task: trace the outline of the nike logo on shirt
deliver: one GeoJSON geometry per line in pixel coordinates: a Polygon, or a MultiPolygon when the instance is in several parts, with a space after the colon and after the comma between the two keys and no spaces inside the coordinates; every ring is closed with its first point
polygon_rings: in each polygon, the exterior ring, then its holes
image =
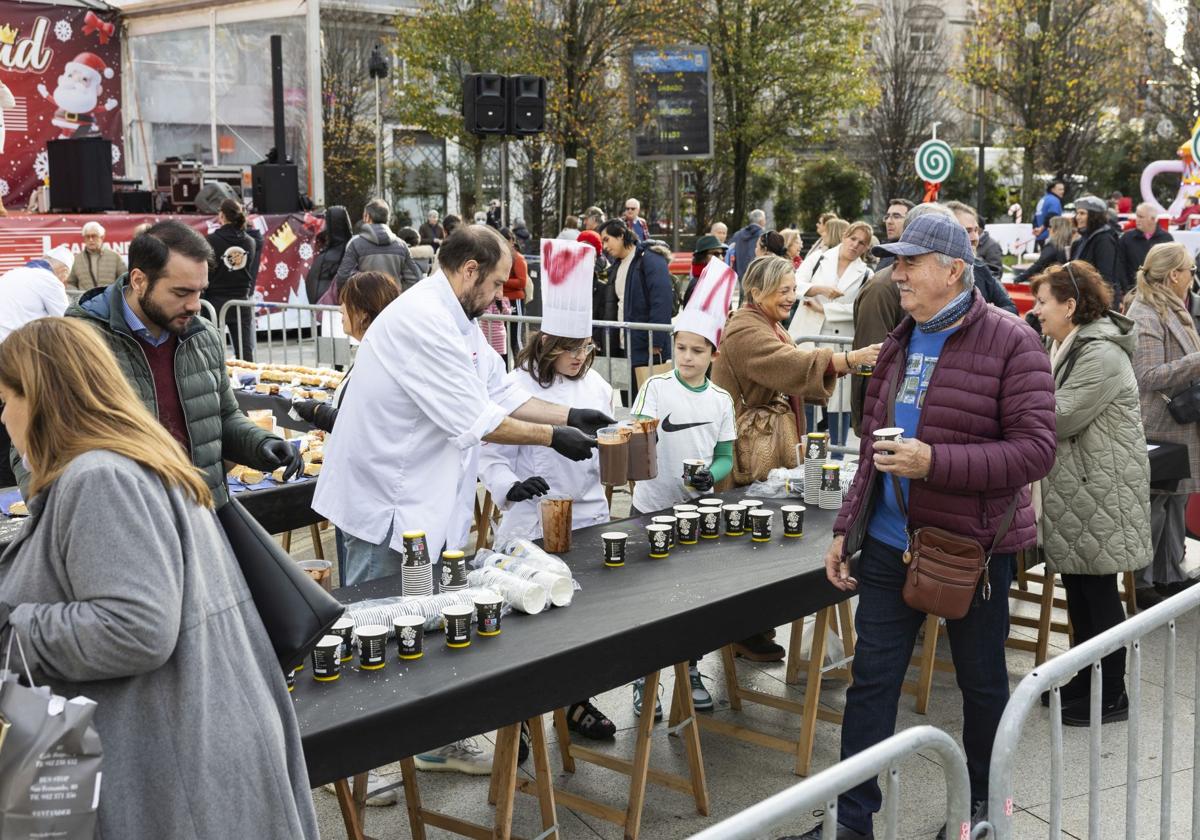
{"type": "Polygon", "coordinates": [[[704,421],[691,423],[677,424],[672,424],[669,413],[663,420],[661,424],[661,429],[665,432],[676,432],[699,426],[707,425],[712,421],[704,421]]]}

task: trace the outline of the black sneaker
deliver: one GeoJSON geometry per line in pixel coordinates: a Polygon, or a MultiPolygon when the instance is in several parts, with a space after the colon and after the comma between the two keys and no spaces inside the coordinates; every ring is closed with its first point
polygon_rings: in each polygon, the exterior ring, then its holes
{"type": "MultiPolygon", "coordinates": [[[[1084,727],[1090,725],[1091,719],[1090,698],[1084,698],[1069,706],[1065,706],[1062,710],[1062,722],[1064,726],[1084,727]]],[[[1110,702],[1102,700],[1100,723],[1106,723],[1128,720],[1129,704],[1127,693],[1123,691],[1116,699],[1110,702]]]]}
{"type": "Polygon", "coordinates": [[[528,758],[531,748],[531,737],[528,725],[525,721],[520,724],[520,729],[518,749],[518,763],[523,764],[528,758]]]}
{"type": "Polygon", "coordinates": [[[785,651],[781,646],[769,640],[765,633],[759,633],[733,644],[735,656],[743,657],[753,661],[764,662],[773,662],[782,661],[785,657],[785,651]]]}
{"type": "MultiPolygon", "coordinates": [[[[970,825],[972,830],[978,823],[987,819],[987,800],[972,800],[972,812],[970,825]]],[[[947,826],[943,825],[936,837],[936,840],[946,840],[948,835],[947,826]]]]}
{"type": "Polygon", "coordinates": [[[801,835],[794,835],[778,838],[778,840],[874,840],[873,832],[862,833],[839,823],[837,827],[835,838],[825,838],[822,825],[818,825],[801,835]]]}
{"type": "Polygon", "coordinates": [[[1138,610],[1143,610],[1148,609],[1160,603],[1165,600],[1165,596],[1157,591],[1155,587],[1146,586],[1135,588],[1135,602],[1138,610]]]}
{"type": "MultiPolygon", "coordinates": [[[[1061,701],[1064,708],[1090,696],[1090,679],[1080,680],[1076,677],[1060,688],[1061,701]]],[[[1050,690],[1042,692],[1041,703],[1047,709],[1050,705],[1050,690]]]]}
{"type": "Polygon", "coordinates": [[[611,739],[615,736],[616,726],[588,700],[570,705],[566,713],[567,723],[569,730],[579,733],[585,737],[594,740],[606,740],[611,739]]]}

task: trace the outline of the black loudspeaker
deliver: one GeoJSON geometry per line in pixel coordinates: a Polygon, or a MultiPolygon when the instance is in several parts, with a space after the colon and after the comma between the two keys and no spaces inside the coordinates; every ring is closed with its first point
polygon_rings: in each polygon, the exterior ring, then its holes
{"type": "Polygon", "coordinates": [[[259,213],[290,213],[300,210],[297,166],[293,164],[257,164],[252,167],[252,193],[254,208],[259,213]]]}
{"type": "Polygon", "coordinates": [[[100,137],[50,140],[47,144],[48,165],[50,181],[50,204],[52,210],[92,211],[113,209],[112,156],[112,142],[100,137]]]}
{"type": "Polygon", "coordinates": [[[504,135],[507,129],[507,80],[503,75],[479,73],[467,75],[463,81],[463,112],[466,130],[477,135],[504,135]]]}
{"type": "Polygon", "coordinates": [[[517,136],[526,136],[541,133],[545,128],[546,84],[544,77],[525,75],[508,76],[508,129],[510,134],[517,136]]]}
{"type": "Polygon", "coordinates": [[[219,212],[221,203],[227,199],[237,200],[237,196],[231,186],[223,182],[210,182],[201,187],[195,198],[195,204],[198,212],[215,215],[219,212]]]}
{"type": "Polygon", "coordinates": [[[121,211],[132,213],[142,213],[149,214],[154,212],[153,193],[147,190],[127,190],[114,193],[113,197],[115,208],[121,211]]]}

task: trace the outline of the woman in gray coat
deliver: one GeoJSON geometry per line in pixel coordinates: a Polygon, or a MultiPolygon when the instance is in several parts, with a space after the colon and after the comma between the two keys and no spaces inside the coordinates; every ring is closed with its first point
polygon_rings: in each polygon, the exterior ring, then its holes
{"type": "Polygon", "coordinates": [[[1173,491],[1155,489],[1151,496],[1151,523],[1154,552],[1152,565],[1147,566],[1138,583],[1139,605],[1175,593],[1192,583],[1183,570],[1186,531],[1185,516],[1189,494],[1200,492],[1200,423],[1177,424],[1167,409],[1168,400],[1200,380],[1200,339],[1193,318],[1185,304],[1194,282],[1196,263],[1188,249],[1180,243],[1164,243],[1152,247],[1137,274],[1136,297],[1126,313],[1138,326],[1138,345],[1133,364],[1139,385],[1142,417],[1148,440],[1187,445],[1191,478],[1179,481],[1173,491]]]}
{"type": "MultiPolygon", "coordinates": [[[[1149,560],[1149,466],[1132,358],[1137,345],[1134,322],[1111,310],[1112,288],[1088,262],[1072,261],[1036,276],[1031,283],[1037,302],[1033,310],[1048,341],[1056,392],[1057,455],[1053,468],[1041,482],[1043,544],[1048,572],[1061,574],[1076,645],[1082,643],[1125,620],[1117,585],[1118,574],[1142,568],[1149,560]]],[[[1128,719],[1128,701],[1125,690],[1125,651],[1123,647],[1105,657],[1102,663],[1102,722],[1128,719]]],[[[1090,668],[1082,669],[1062,690],[1062,722],[1067,725],[1088,725],[1090,713],[1090,668]]]]}
{"type": "Polygon", "coordinates": [[[29,521],[0,558],[0,633],[8,626],[19,636],[36,679],[65,697],[83,695],[98,703],[94,720],[104,750],[98,836],[115,840],[205,840],[240,837],[316,840],[318,832],[296,720],[285,681],[243,578],[213,515],[211,493],[178,444],[142,405],[122,375],[111,352],[92,329],[76,319],[45,319],[28,324],[0,343],[0,417],[31,469],[29,521]]]}

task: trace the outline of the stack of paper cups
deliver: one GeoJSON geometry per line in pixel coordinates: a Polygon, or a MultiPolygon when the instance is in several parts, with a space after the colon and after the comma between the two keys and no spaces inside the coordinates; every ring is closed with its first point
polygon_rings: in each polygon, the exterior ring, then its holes
{"type": "Polygon", "coordinates": [[[530,615],[538,614],[547,607],[548,596],[544,587],[537,583],[520,577],[514,573],[495,567],[485,567],[470,572],[468,576],[469,586],[474,587],[486,587],[500,594],[503,599],[515,609],[530,615]]]}
{"type": "Polygon", "coordinates": [[[832,464],[823,464],[821,468],[821,476],[819,490],[819,508],[827,510],[837,510],[841,507],[842,499],[842,493],[840,479],[840,464],[834,463],[832,464]]]}
{"type": "Polygon", "coordinates": [[[828,437],[827,433],[813,432],[805,435],[804,450],[804,500],[806,504],[818,504],[821,498],[822,467],[826,464],[828,457],[828,437]]]}

